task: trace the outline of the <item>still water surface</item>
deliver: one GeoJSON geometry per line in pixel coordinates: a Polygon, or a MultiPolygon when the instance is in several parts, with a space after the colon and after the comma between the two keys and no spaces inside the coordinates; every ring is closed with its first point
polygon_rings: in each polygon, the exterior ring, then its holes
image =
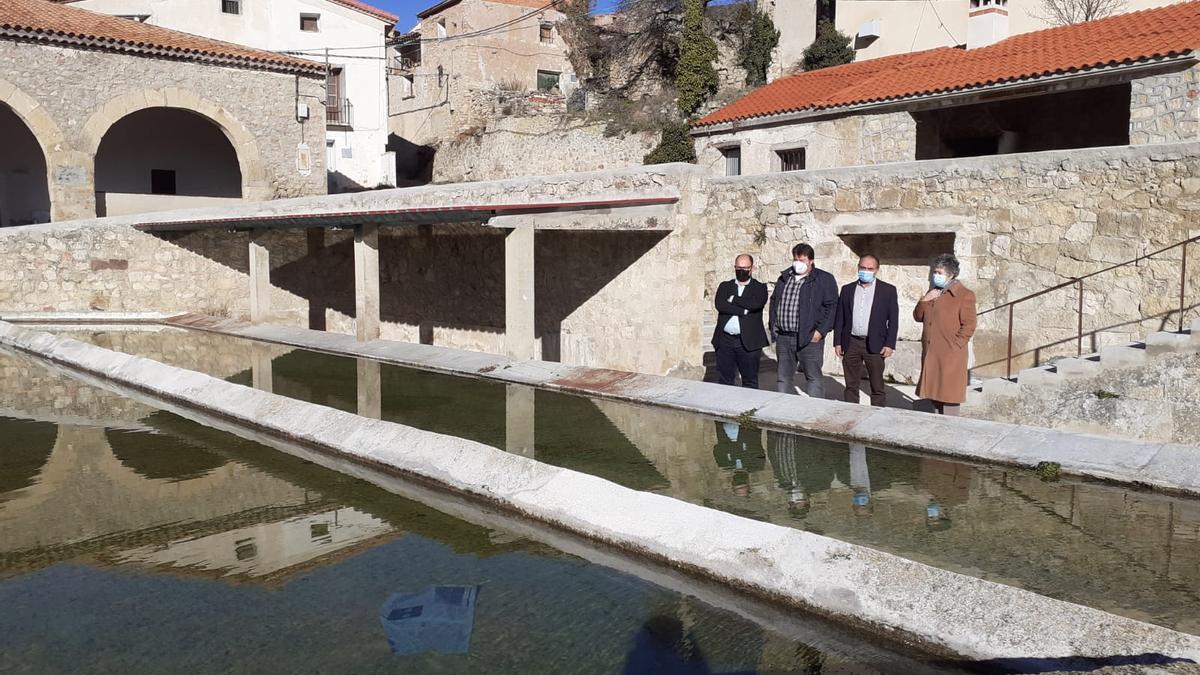
{"type": "Polygon", "coordinates": [[[636,489],[653,491],[748,517],[812,531],[942,567],[1200,635],[1200,502],[1071,479],[1047,484],[1027,471],[971,464],[722,423],[693,414],[580,397],[481,380],[449,376],[204,333],[171,329],[158,332],[70,332],[74,336],[114,349],[145,356],[292,397],[476,441],[605,478],[636,489]]]}
{"type": "Polygon", "coordinates": [[[348,476],[48,372],[32,361],[0,354],[0,620],[0,672],[143,673],[565,673],[894,672],[886,653],[853,638],[817,648],[713,605],[498,529],[471,524],[348,476]]]}

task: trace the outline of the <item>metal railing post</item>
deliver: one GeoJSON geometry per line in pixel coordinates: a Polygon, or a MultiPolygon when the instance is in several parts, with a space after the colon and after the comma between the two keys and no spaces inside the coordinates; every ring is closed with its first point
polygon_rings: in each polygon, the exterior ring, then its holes
{"type": "Polygon", "coordinates": [[[1078,324],[1077,347],[1077,357],[1082,355],[1083,323],[1083,313],[1084,307],[1083,300],[1084,290],[1083,281],[1081,278],[1078,282],[1078,324]]]}
{"type": "Polygon", "coordinates": [[[1185,298],[1187,278],[1187,254],[1189,242],[1184,242],[1182,246],[1181,275],[1180,279],[1179,310],[1179,332],[1184,331],[1184,324],[1185,298]]]}
{"type": "Polygon", "coordinates": [[[1007,344],[1006,377],[1011,379],[1012,375],[1012,360],[1013,338],[1013,313],[1015,305],[1009,304],[1008,321],[1007,344]]]}

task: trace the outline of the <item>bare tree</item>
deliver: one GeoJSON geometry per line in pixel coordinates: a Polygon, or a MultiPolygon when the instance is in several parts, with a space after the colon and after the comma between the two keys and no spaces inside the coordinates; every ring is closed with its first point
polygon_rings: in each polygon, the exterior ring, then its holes
{"type": "Polygon", "coordinates": [[[1036,17],[1054,25],[1068,25],[1103,18],[1121,13],[1127,8],[1127,0],[1041,0],[1040,12],[1036,17]]]}

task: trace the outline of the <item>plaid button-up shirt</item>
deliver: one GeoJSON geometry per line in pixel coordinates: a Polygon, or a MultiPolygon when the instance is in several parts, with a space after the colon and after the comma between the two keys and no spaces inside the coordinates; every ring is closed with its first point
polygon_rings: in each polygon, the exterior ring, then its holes
{"type": "Polygon", "coordinates": [[[793,273],[787,279],[780,295],[780,303],[778,309],[777,330],[787,332],[799,332],[798,320],[800,311],[800,292],[802,287],[807,280],[809,276],[802,277],[793,273]]]}

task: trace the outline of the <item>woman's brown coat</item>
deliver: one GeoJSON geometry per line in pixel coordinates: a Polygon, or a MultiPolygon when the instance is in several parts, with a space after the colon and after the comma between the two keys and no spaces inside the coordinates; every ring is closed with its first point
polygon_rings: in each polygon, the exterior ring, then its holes
{"type": "Polygon", "coordinates": [[[921,374],[916,391],[917,397],[946,403],[959,404],[965,401],[968,378],[968,343],[976,328],[976,297],[974,293],[955,280],[938,298],[930,301],[918,301],[913,313],[914,319],[923,324],[921,374]]]}

